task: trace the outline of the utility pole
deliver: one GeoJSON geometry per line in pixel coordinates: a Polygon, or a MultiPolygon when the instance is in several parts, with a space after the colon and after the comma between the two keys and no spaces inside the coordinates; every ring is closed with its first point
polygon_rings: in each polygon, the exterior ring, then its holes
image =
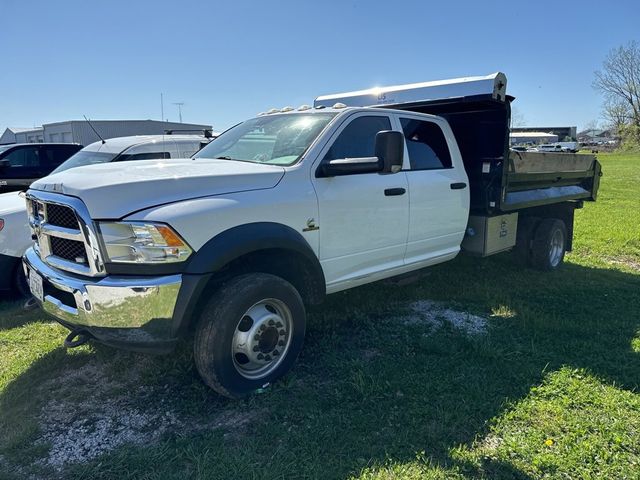
{"type": "Polygon", "coordinates": [[[184,102],[174,102],[173,104],[177,106],[178,107],[179,117],[179,122],[182,123],[182,110],[181,112],[182,107],[184,104],[184,102]]]}

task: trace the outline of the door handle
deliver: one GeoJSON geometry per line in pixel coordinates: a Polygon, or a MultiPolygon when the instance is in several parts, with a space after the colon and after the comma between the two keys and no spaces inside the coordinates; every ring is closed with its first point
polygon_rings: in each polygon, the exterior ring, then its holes
{"type": "Polygon", "coordinates": [[[450,184],[450,188],[453,190],[466,188],[467,184],[463,182],[460,182],[456,183],[452,183],[450,184]]]}
{"type": "Polygon", "coordinates": [[[407,192],[405,188],[389,188],[384,190],[385,197],[386,196],[398,196],[403,195],[407,192]]]}

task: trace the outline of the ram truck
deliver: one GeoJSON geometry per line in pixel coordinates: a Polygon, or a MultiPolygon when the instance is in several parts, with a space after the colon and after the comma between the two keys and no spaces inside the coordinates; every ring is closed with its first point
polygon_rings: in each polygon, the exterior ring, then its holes
{"type": "Polygon", "coordinates": [[[515,249],[522,263],[545,270],[558,269],[573,239],[573,210],[596,198],[601,166],[593,156],[509,151],[510,98],[506,94],[506,77],[499,73],[487,76],[417,84],[318,97],[312,107],[274,109],[229,129],[190,159],[164,164],[151,160],[138,161],[125,170],[110,164],[81,167],[37,181],[27,193],[29,220],[36,244],[23,257],[31,290],[44,309],[71,331],[64,344],[71,347],[93,339],[116,347],[159,352],[170,351],[180,337],[192,337],[195,363],[204,382],[223,395],[239,398],[279,378],[291,368],[303,345],[307,306],[321,303],[325,295],[452,260],[461,250],[481,256],[515,249]]]}

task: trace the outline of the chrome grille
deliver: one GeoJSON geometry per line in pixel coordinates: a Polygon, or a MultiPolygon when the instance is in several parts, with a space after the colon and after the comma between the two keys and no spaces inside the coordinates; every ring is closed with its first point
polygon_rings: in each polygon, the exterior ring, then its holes
{"type": "Polygon", "coordinates": [[[46,204],[46,218],[48,224],[78,230],[78,220],[73,210],[68,207],[56,204],[46,204]]]}
{"type": "Polygon", "coordinates": [[[83,242],[58,237],[50,236],[51,254],[66,260],[85,265],[87,265],[87,262],[85,246],[83,242]]]}
{"type": "Polygon", "coordinates": [[[59,194],[39,191],[29,191],[27,195],[29,222],[36,239],[35,251],[41,259],[52,267],[82,275],[95,277],[105,275],[104,264],[95,232],[95,227],[84,204],[79,199],[59,194]]]}

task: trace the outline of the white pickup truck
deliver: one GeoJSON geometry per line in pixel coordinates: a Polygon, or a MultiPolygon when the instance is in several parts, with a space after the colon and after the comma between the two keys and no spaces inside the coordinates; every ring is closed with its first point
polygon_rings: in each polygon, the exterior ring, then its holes
{"type": "Polygon", "coordinates": [[[321,303],[325,295],[453,259],[462,249],[483,256],[516,248],[524,261],[543,269],[556,269],[571,244],[574,211],[585,200],[595,200],[600,171],[596,158],[589,156],[509,152],[510,97],[506,96],[506,78],[500,74],[372,90],[318,98],[314,105],[271,111],[231,128],[190,159],[164,164],[152,160],[136,162],[124,170],[110,164],[81,167],[35,182],[27,194],[29,220],[37,243],[25,254],[24,263],[32,292],[46,310],[72,331],[64,342],[71,347],[92,339],[118,347],[168,352],[180,337],[193,333],[195,363],[205,383],[225,396],[241,397],[286,374],[302,348],[305,331],[305,305],[321,303]]]}

